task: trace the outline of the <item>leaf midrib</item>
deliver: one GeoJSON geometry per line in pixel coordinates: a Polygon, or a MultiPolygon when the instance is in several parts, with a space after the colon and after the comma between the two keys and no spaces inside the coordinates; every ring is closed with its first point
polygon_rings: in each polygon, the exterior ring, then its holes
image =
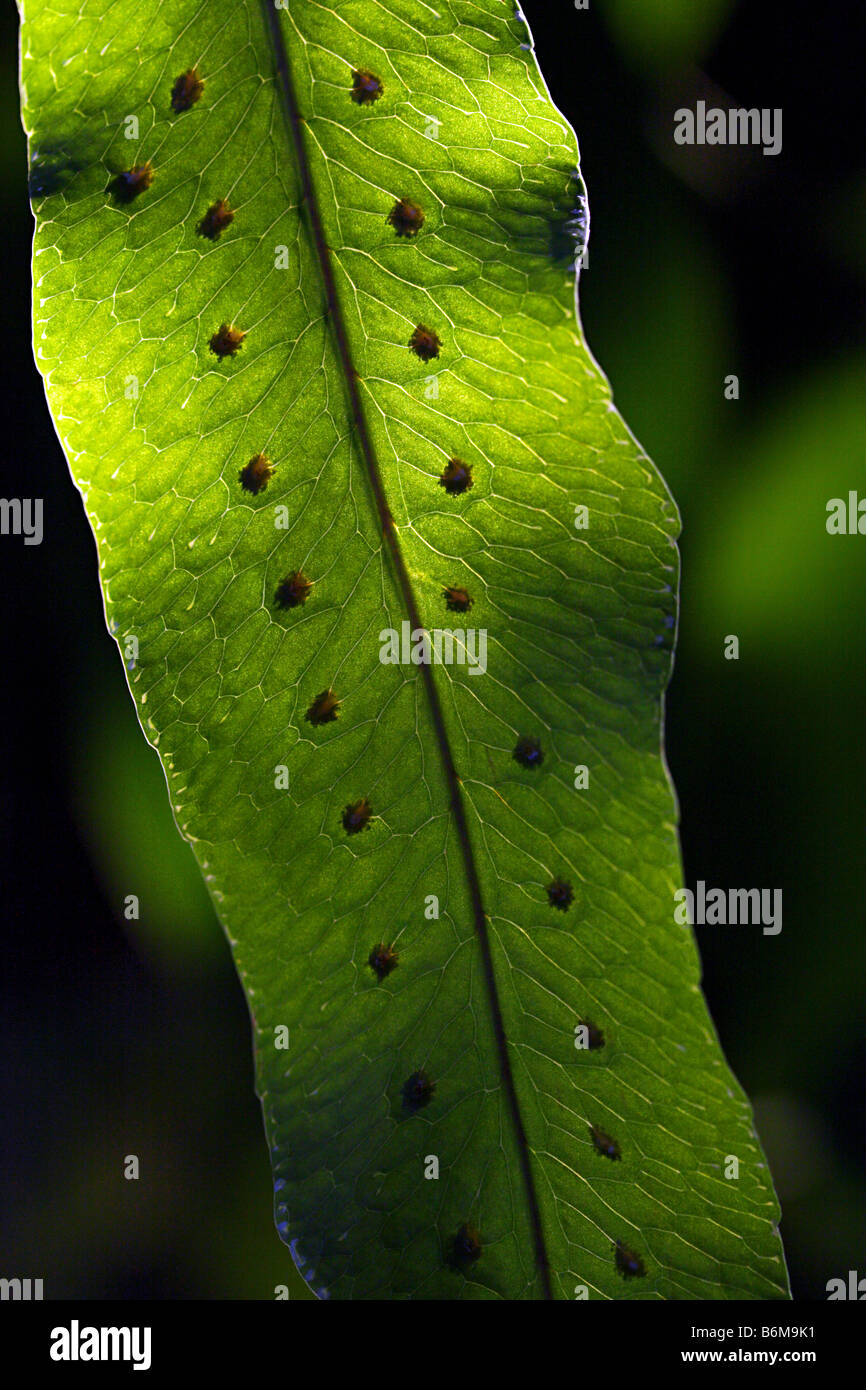
{"type": "MultiPolygon", "coordinates": [[[[414,630],[423,626],[385,492],[372,439],[358,388],[358,374],[353,365],[346,326],[335,283],[303,135],[303,121],[299,111],[279,16],[272,0],[261,0],[273,49],[283,109],[298,164],[302,188],[301,217],[304,205],[324,285],[330,322],[340,362],[344,384],[365,467],[400,590],[414,630]]],[[[460,779],[455,766],[431,665],[421,662],[419,669],[429,705],[439,752],[443,762],[461,855],[472,904],[475,932],[478,941],[502,1082],[513,1126],[534,1238],[536,1263],[545,1299],[553,1299],[548,1259],[528,1143],[515,1088],[503,1018],[497,988],[478,872],[470,838],[460,779]]]]}

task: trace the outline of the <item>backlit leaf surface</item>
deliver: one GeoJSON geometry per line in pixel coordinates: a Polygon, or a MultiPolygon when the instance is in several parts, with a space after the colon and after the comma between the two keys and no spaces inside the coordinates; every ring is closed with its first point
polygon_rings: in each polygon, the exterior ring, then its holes
{"type": "Polygon", "coordinates": [[[161,756],[178,825],[194,846],[229,937],[254,1019],[258,1079],[273,1162],[278,1228],[314,1289],[333,1298],[689,1298],[786,1297],[776,1203],[745,1100],[723,1059],[701,995],[693,935],[673,920],[680,875],[675,804],[660,751],[662,695],[671,670],[677,588],[677,512],[658,474],[619,418],[576,321],[573,259],[587,227],[575,138],[547,97],[521,16],[500,0],[213,3],[191,0],[24,0],[22,69],[35,210],[35,348],[53,416],[96,536],[108,618],[121,646],[143,730],[161,756]],[[402,643],[404,628],[463,630],[453,654],[485,659],[429,665],[380,660],[390,629],[402,643]],[[242,487],[240,472],[262,452],[275,470],[258,493],[242,487]],[[281,583],[299,574],[313,586],[294,607],[275,601],[281,583]],[[376,945],[394,947],[398,965],[380,981],[367,960],[376,945]],[[245,334],[234,355],[217,356],[210,345],[224,324],[245,334]],[[330,689],[340,701],[336,719],[315,724],[306,713],[330,689]],[[462,494],[442,485],[453,459],[472,477],[462,494]],[[344,812],[365,800],[370,823],[348,834],[344,812]],[[465,590],[469,611],[448,609],[445,589],[465,590]],[[220,201],[235,215],[216,235],[220,201]],[[423,361],[410,340],[438,349],[423,361]]]}

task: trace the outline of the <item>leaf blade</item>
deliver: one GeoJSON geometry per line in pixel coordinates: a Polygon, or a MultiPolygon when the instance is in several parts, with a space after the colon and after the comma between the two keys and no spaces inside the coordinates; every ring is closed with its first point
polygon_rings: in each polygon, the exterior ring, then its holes
{"type": "Polygon", "coordinates": [[[27,107],[33,151],[60,149],[61,187],[45,195],[36,237],[37,351],[57,423],[100,541],[108,613],[141,650],[129,677],[146,733],[162,755],[178,824],[194,845],[229,932],[256,1026],[258,1076],[278,1187],[278,1221],[315,1288],[337,1297],[531,1297],[572,1295],[575,1282],[600,1297],[784,1297],[776,1208],[744,1100],[726,1070],[699,994],[695,946],[671,916],[680,875],[672,797],[659,751],[661,698],[669,674],[676,592],[676,511],[661,481],[612,408],[607,385],[583,344],[563,254],[574,212],[577,146],[548,101],[520,25],[502,4],[378,7],[376,42],[364,34],[371,7],[243,7],[218,22],[189,3],[107,11],[94,1],[50,24],[41,5],[25,7],[27,107]],[[385,666],[377,654],[382,630],[451,625],[441,595],[448,584],[472,593],[471,625],[489,630],[488,668],[385,666]],[[154,183],[130,204],[111,203],[103,185],[131,144],[119,133],[133,108],[143,113],[136,158],[153,158],[154,183]],[[173,79],[195,61],[206,80],[201,101],[180,116],[167,110],[173,79]],[[449,1268],[449,1244],[465,1222],[480,1226],[484,1253],[467,1268],[449,1268]],[[262,494],[245,495],[237,476],[258,450],[274,456],[275,474],[262,494]],[[397,198],[417,198],[426,218],[417,237],[399,237],[387,217],[397,198]],[[236,219],[212,244],[195,232],[208,206],[227,196],[236,219]],[[114,15],[111,62],[94,82],[78,68],[114,15]],[[309,701],[331,687],[342,700],[339,720],[317,727],[303,718],[309,701]],[[314,582],[308,601],[281,611],[272,597],[287,572],[314,582]],[[437,1083],[429,1104],[407,1113],[401,1088],[421,1068],[437,1083]],[[216,360],[207,343],[224,321],[247,332],[237,355],[216,360]],[[399,968],[377,983],[365,960],[378,940],[399,948],[399,968]],[[746,1167],[735,1202],[719,1168],[729,1134],[746,1167]],[[352,101],[352,72],[367,64],[384,86],[375,104],[352,101]],[[473,488],[451,496],[438,479],[454,456],[472,465],[473,488]],[[579,1053],[573,1029],[589,1013],[605,1028],[605,1048],[579,1053]],[[627,1281],[613,1255],[616,1240],[640,1248],[645,1276],[627,1281]],[[440,334],[439,356],[425,363],[407,345],[420,323],[440,334]],[[364,796],[374,808],[369,828],[347,837],[341,813],[364,796]],[[48,138],[72,106],[86,114],[87,136],[48,138]],[[545,763],[522,768],[512,751],[523,738],[540,737],[545,763]],[[576,899],[562,915],[545,898],[554,878],[568,878],[576,899]],[[599,1153],[588,1131],[594,1123],[621,1142],[621,1160],[599,1153]],[[591,793],[574,790],[572,768],[591,765],[591,793]],[[575,506],[591,508],[587,537],[574,530],[575,506]],[[441,1158],[440,1178],[423,1177],[428,1156],[441,1158]],[[288,507],[288,530],[276,529],[274,507],[288,507]],[[289,1029],[288,1054],[273,1046],[280,1027],[289,1029]]]}

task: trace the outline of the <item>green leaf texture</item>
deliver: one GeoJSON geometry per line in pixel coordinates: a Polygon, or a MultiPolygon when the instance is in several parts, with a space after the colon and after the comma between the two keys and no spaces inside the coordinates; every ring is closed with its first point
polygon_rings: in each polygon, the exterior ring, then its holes
{"type": "Polygon", "coordinates": [[[95,532],[106,605],[145,734],[161,757],[178,826],[195,850],[231,943],[254,1021],[258,1083],[273,1162],[277,1225],[305,1276],[321,1297],[368,1299],[783,1298],[788,1294],[773,1191],[745,1098],[726,1066],[699,990],[699,963],[691,931],[675,924],[673,895],[681,880],[674,799],[660,750],[663,692],[671,670],[678,579],[676,510],[658,474],[619,418],[576,319],[574,253],[586,227],[575,138],[547,96],[524,20],[503,0],[349,0],[345,3],[169,0],[24,0],[21,62],[35,210],[35,349],[55,423],[95,532]],[[423,628],[486,632],[486,662],[383,663],[381,633],[423,628]],[[266,487],[248,491],[239,474],[261,452],[274,467],[266,487]],[[222,324],[246,334],[234,354],[217,356],[210,343],[222,324]],[[340,701],[336,719],[315,724],[306,714],[326,690],[340,701]],[[367,960],[376,945],[394,947],[397,967],[379,979],[367,960]],[[235,213],[219,235],[202,220],[220,199],[235,213]],[[421,326],[437,336],[427,361],[408,344],[421,326]],[[204,86],[179,101],[176,79],[193,67],[204,86]],[[472,481],[461,493],[442,484],[454,459],[472,481]],[[344,812],[366,799],[370,823],[347,831],[344,812]],[[465,589],[469,611],[448,609],[445,589],[465,589]],[[739,1158],[739,1179],[725,1178],[727,1155],[739,1158]]]}

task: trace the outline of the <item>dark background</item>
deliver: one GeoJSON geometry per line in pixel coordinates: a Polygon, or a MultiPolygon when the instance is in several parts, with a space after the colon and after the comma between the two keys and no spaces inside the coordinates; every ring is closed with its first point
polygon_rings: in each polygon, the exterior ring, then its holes
{"type": "MultiPolygon", "coordinates": [[[[866,1129],[864,716],[866,537],[827,536],[826,501],[866,484],[864,462],[866,219],[862,66],[866,45],[863,5],[762,0],[593,0],[585,13],[564,0],[524,0],[552,98],[578,131],[593,220],[588,265],[581,277],[582,318],[591,348],[613,382],[618,406],[667,479],[683,513],[681,635],[667,710],[667,755],[680,800],[687,883],[783,889],[784,930],[773,938],[753,928],[699,928],[708,1002],[729,1061],[751,1098],[783,1207],[782,1229],[796,1298],[824,1298],[826,1281],[866,1267],[866,1129]],[[783,152],[775,158],[744,148],[691,149],[673,144],[673,111],[706,96],[711,104],[783,108],[783,152]],[[739,635],[740,661],[722,659],[725,635],[739,635]],[[738,374],[740,400],[724,399],[724,376],[738,374]]],[[[16,12],[7,4],[0,18],[0,185],[3,257],[0,336],[3,495],[45,498],[45,544],[0,537],[2,659],[0,859],[0,1275],[45,1279],[45,1297],[270,1297],[279,1282],[303,1289],[272,1226],[269,1161],[253,1081],[249,1022],[240,986],[191,853],[175,833],[159,763],[139,733],[118,653],[104,626],[93,540],[53,430],[31,353],[26,149],[16,109],[16,12]],[[133,892],[147,905],[139,923],[123,920],[123,898],[133,892]],[[139,1155],[142,1179],[123,1180],[123,1155],[139,1155]]]]}

